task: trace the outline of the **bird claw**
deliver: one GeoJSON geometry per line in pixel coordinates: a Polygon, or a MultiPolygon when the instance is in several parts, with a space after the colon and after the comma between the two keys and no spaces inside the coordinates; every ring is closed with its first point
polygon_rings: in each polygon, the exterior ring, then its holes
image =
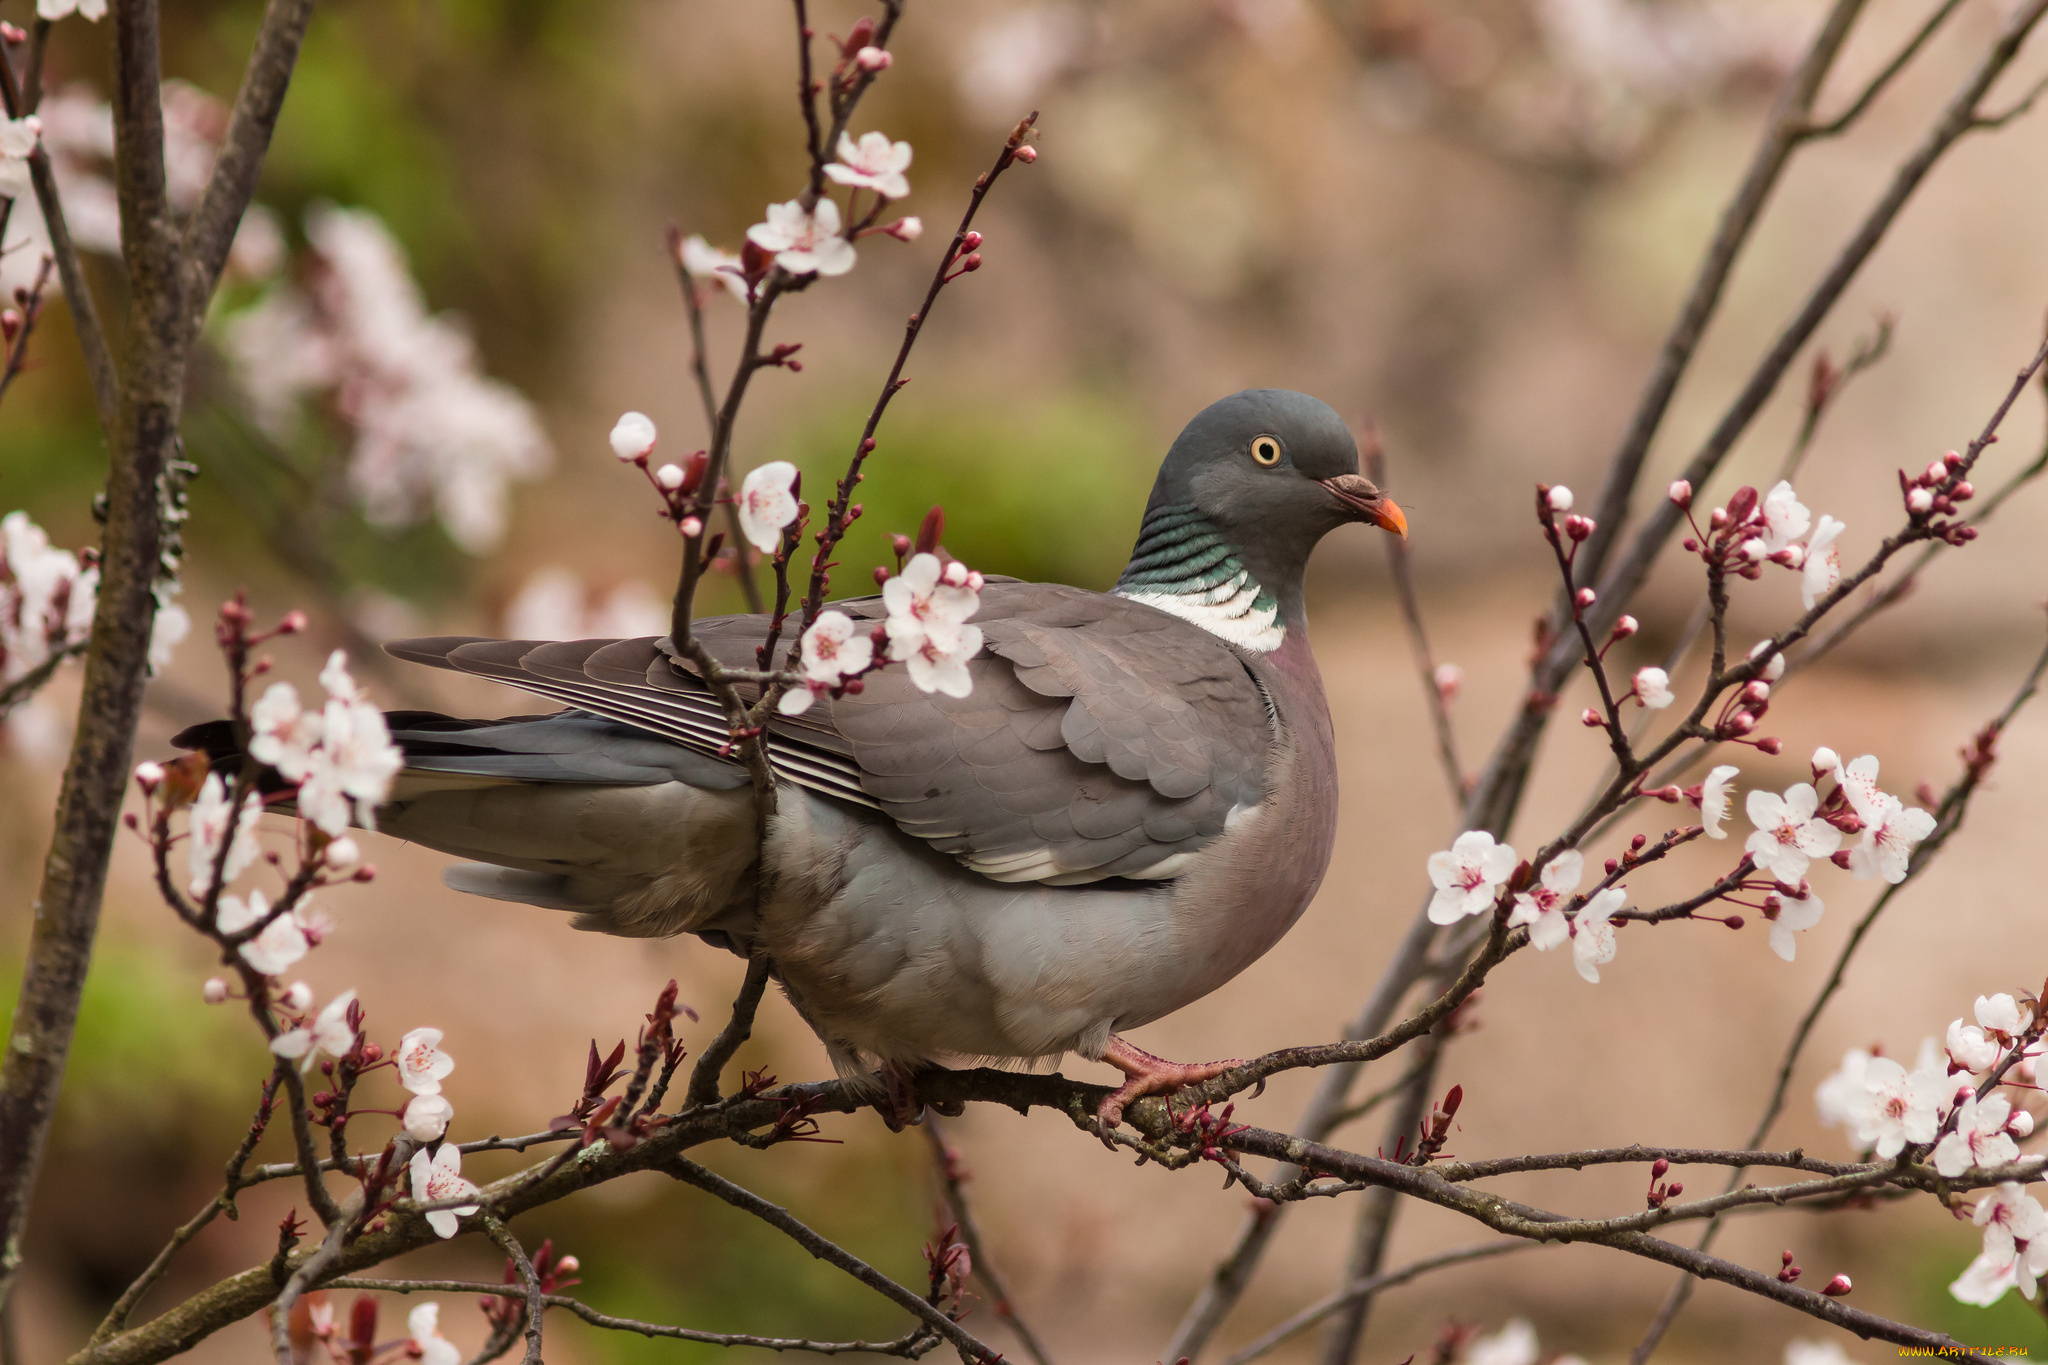
{"type": "Polygon", "coordinates": [[[892,1062],[884,1062],[880,1071],[884,1093],[876,1105],[877,1111],[891,1132],[901,1132],[904,1128],[922,1123],[924,1106],[915,1099],[914,1072],[892,1062]]]}
{"type": "Polygon", "coordinates": [[[1128,1079],[1100,1102],[1096,1113],[1107,1145],[1111,1145],[1107,1133],[1121,1123],[1126,1106],[1137,1099],[1154,1094],[1170,1095],[1187,1086],[1207,1081],[1243,1063],[1238,1059],[1186,1064],[1171,1062],[1148,1053],[1113,1035],[1103,1053],[1102,1060],[1122,1070],[1128,1079]]]}

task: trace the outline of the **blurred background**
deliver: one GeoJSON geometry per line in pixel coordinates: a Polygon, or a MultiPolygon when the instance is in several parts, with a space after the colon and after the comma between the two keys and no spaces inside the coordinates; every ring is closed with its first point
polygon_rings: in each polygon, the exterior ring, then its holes
{"type": "MultiPolygon", "coordinates": [[[[914,3],[855,126],[909,140],[922,241],[864,240],[856,269],[785,302],[768,339],[803,342],[804,371],[763,373],[737,432],[737,464],[796,460],[816,502],[845,458],[967,188],[1019,115],[1040,108],[1041,160],[1006,177],[983,214],[985,267],[943,297],[882,433],[840,583],[859,592],[888,535],[944,503],[950,549],[980,569],[1106,588],[1123,564],[1159,454],[1194,410],[1247,385],[1300,388],[1383,430],[1438,657],[1464,669],[1458,739],[1475,769],[1512,712],[1552,572],[1527,510],[1536,480],[1592,494],[1775,89],[1821,12],[1814,0],[1130,0],[1104,3],[914,3]]],[[[674,536],[603,439],[621,410],[650,413],[672,458],[704,440],[666,228],[730,249],[802,175],[787,8],[680,0],[359,0],[319,11],[188,402],[190,637],[151,686],[140,757],[222,705],[210,614],[238,586],[264,618],[304,606],[314,628],[275,650],[278,674],[308,688],[328,649],[343,646],[380,699],[473,715],[538,709],[522,695],[381,660],[371,642],[399,634],[656,634],[675,564],[674,536]]],[[[1869,900],[1871,884],[1820,873],[1830,914],[1783,964],[1756,927],[1632,930],[1596,988],[1555,956],[1518,958],[1495,979],[1441,1074],[1464,1085],[1460,1157],[1640,1142],[1732,1146],[1749,1131],[1786,1035],[1869,900]]],[[[263,1059],[244,1018],[199,1002],[208,957],[155,900],[139,842],[120,851],[18,1301],[24,1361],[66,1356],[175,1226],[208,1200],[253,1101],[263,1059]]],[[[370,838],[378,881],[325,898],[341,928],[304,968],[321,999],[355,986],[380,1040],[426,1023],[446,1030],[457,1137],[533,1131],[574,1100],[587,1041],[626,1037],[671,975],[713,1032],[740,977],[737,960],[699,946],[578,936],[551,912],[468,899],[439,886],[440,855],[370,838]]],[[[1859,563],[1898,520],[1895,467],[1916,468],[1973,435],[2039,340],[2048,299],[2048,113],[1969,140],[1942,164],[1818,335],[1838,360],[1895,317],[1890,353],[1844,392],[1799,476],[1804,502],[1846,521],[1845,561],[1859,563]]],[[[1342,750],[1343,834],[1324,892],[1288,940],[1226,989],[1137,1036],[1165,1056],[1243,1055],[1330,1037],[1361,1001],[1417,907],[1454,817],[1376,539],[1340,533],[1316,558],[1311,611],[1342,750]]],[[[951,1124],[1000,1270],[1061,1362],[1153,1361],[1247,1208],[1206,1175],[1137,1170],[1052,1116],[977,1111],[951,1124]]],[[[2029,489],[1907,601],[1780,695],[1769,722],[1787,754],[1746,760],[1743,787],[1801,781],[1814,746],[1880,754],[1888,790],[1952,780],[1958,746],[2002,703],[2041,641],[2048,497],[2029,489]]],[[[1810,1092],[1850,1045],[1909,1055],[1982,993],[2039,989],[2042,711],[2019,721],[1958,845],[1882,919],[1801,1066],[1776,1141],[1846,1158],[1847,1138],[1818,1128],[1810,1092]]],[[[716,1330],[876,1338],[901,1329],[882,1302],[725,1206],[647,1175],[526,1217],[516,1230],[581,1258],[584,1296],[605,1310],[716,1330]]],[[[1645,488],[1668,481],[1996,30],[2007,4],[1970,0],[1850,135],[1802,151],[1750,249],[1658,443],[1645,488]]],[[[1532,1320],[1546,1349],[1622,1361],[1670,1282],[1666,1271],[1593,1248],[1562,1247],[1448,1271],[1381,1296],[1363,1360],[1425,1352],[1443,1324],[1532,1320]]],[[[1720,1248],[1758,1267],[1792,1247],[1812,1280],[1851,1273],[1859,1305],[1986,1344],[2048,1345],[2040,1314],[2013,1296],[1985,1311],[1947,1295],[1979,1240],[1923,1200],[1908,1209],[1741,1219],[1720,1248]]],[[[865,1115],[824,1121],[837,1144],[701,1154],[889,1271],[916,1280],[935,1218],[928,1144],[865,1115]]],[[[26,509],[59,546],[87,545],[104,457],[61,304],[0,411],[0,510],[26,509]]],[[[8,724],[0,760],[0,991],[13,992],[77,688],[76,666],[8,724]]],[[[214,0],[167,10],[174,185],[201,183],[259,6],[214,0]]],[[[58,24],[45,119],[83,241],[108,247],[105,25],[58,24]]],[[[1342,1274],[1354,1205],[1301,1207],[1219,1340],[1229,1348],[1330,1290],[1342,1274]]],[[[1711,1285],[1698,1293],[1660,1360],[1770,1361],[1821,1325],[1711,1285]]],[[[261,1186],[192,1245],[144,1313],[269,1255],[291,1191],[261,1186]]],[[[1600,774],[1603,746],[1576,725],[1554,725],[1513,841],[1533,848],[1571,818],[1600,774]]],[[[1926,16],[1928,4],[1874,0],[1820,107],[1836,109],[1926,16]]],[[[1773,478],[1801,417],[1805,357],[1710,493],[1773,478]]],[[[1640,1170],[1502,1181],[1503,1191],[1594,1216],[1640,1208],[1640,1170]]],[[[741,1062],[794,1080],[827,1074],[821,1049],[775,1000],[741,1062]]],[[[549,1319],[550,1357],[565,1364],[716,1355],[549,1319]]],[[[1635,666],[1670,647],[1699,591],[1677,560],[1644,593],[1635,666]]],[[[1991,488],[2043,449],[2040,392],[2022,399],[1976,482],[1991,488]]],[[[1404,1208],[1389,1264],[1482,1238],[1450,1216],[1404,1208]]],[[[1737,589],[1738,644],[1797,613],[1791,574],[1737,589]]],[[[1637,880],[1645,898],[1676,899],[1723,870],[1735,845],[1716,845],[1637,880]]],[[[465,1240],[397,1269],[496,1279],[502,1260],[465,1240]]],[[[1238,1118],[1289,1126],[1311,1082],[1285,1075],[1238,1118]]],[[[730,365],[740,310],[721,294],[706,301],[714,375],[730,365]]],[[[249,1359],[266,1347],[253,1320],[202,1345],[201,1360],[249,1359]]],[[[487,1334],[480,1313],[449,1302],[442,1328],[468,1350],[487,1334]]],[[[822,0],[818,30],[844,34],[862,10],[822,0]]],[[[2033,51],[2000,89],[2022,94],[2048,65],[2033,51]]],[[[703,609],[739,605],[721,579],[703,609]]],[[[985,1307],[969,1323],[1010,1345],[985,1307]]],[[[1371,1150],[1371,1119],[1339,1138],[1371,1150]]],[[[1890,1355],[1842,1337],[1851,1360],[1890,1355]]]]}

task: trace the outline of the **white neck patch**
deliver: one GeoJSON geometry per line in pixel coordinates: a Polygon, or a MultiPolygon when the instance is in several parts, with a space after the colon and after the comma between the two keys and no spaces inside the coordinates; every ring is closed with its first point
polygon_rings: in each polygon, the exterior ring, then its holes
{"type": "Polygon", "coordinates": [[[1261,590],[1247,571],[1240,570],[1235,576],[1212,588],[1179,594],[1152,587],[1126,587],[1115,590],[1117,596],[1149,605],[1188,621],[1231,644],[1260,654],[1277,650],[1285,640],[1286,628],[1278,619],[1279,605],[1256,606],[1261,590]]]}

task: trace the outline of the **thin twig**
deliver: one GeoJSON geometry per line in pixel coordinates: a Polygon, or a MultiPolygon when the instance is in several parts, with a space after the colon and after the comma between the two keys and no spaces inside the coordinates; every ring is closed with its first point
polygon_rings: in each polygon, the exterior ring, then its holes
{"type": "Polygon", "coordinates": [[[756,1012],[773,969],[769,958],[757,955],[749,960],[746,974],[740,991],[735,999],[728,1021],[701,1055],[692,1072],[684,1103],[692,1107],[716,1103],[720,1094],[720,1081],[724,1068],[750,1036],[756,1012]]]}
{"type": "Polygon", "coordinates": [[[788,1212],[740,1186],[679,1155],[664,1167],[667,1173],[712,1194],[783,1232],[816,1258],[828,1262],[920,1318],[954,1345],[967,1365],[983,1365],[1000,1359],[999,1354],[960,1327],[954,1320],[905,1287],[795,1219],[788,1212]]]}
{"type": "MultiPolygon", "coordinates": [[[[1455,734],[1446,696],[1437,679],[1437,666],[1431,649],[1414,580],[1412,561],[1405,536],[1386,536],[1383,541],[1410,645],[1434,728],[1439,758],[1449,785],[1454,806],[1462,806],[1467,794],[1467,783],[1455,743],[1455,734]]],[[[1366,477],[1384,492],[1390,490],[1384,446],[1378,426],[1368,419],[1362,435],[1361,448],[1366,477]]]]}
{"type": "Polygon", "coordinates": [[[993,1313],[1012,1329],[1036,1365],[1053,1365],[1050,1355],[1020,1313],[994,1267],[964,1189],[965,1178],[958,1165],[958,1153],[948,1146],[941,1122],[936,1114],[926,1111],[923,1125],[933,1152],[940,1187],[951,1218],[971,1257],[974,1275],[980,1278],[993,1297],[993,1313]]]}
{"type": "Polygon", "coordinates": [[[512,1263],[523,1291],[524,1302],[523,1325],[526,1347],[523,1365],[543,1365],[543,1339],[542,1320],[547,1298],[543,1291],[531,1260],[520,1243],[496,1216],[486,1212],[480,1219],[486,1234],[507,1256],[512,1263]]]}

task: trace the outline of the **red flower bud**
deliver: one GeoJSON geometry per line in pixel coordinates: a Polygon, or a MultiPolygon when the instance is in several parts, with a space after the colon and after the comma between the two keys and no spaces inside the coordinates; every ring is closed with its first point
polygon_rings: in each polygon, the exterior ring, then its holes
{"type": "Polygon", "coordinates": [[[1844,1274],[1836,1274],[1820,1292],[1824,1295],[1831,1297],[1840,1297],[1848,1295],[1852,1290],[1852,1283],[1849,1277],[1844,1274]]]}

